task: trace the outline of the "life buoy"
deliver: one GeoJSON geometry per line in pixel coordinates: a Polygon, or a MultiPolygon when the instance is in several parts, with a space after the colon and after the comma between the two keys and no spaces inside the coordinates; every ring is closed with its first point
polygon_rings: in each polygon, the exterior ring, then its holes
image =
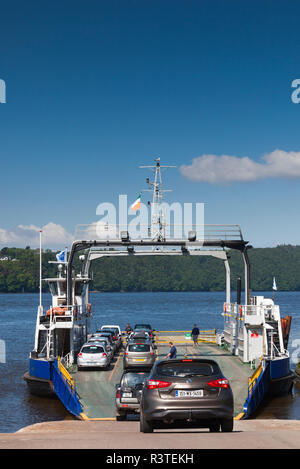
{"type": "Polygon", "coordinates": [[[228,304],[224,303],[224,310],[225,314],[227,310],[227,305],[228,304]]]}
{"type": "Polygon", "coordinates": [[[242,307],[240,304],[239,309],[239,316],[242,317],[242,307]]]}
{"type": "Polygon", "coordinates": [[[88,312],[91,313],[91,303],[88,303],[87,307],[88,305],[88,312]]]}
{"type": "Polygon", "coordinates": [[[52,311],[52,314],[57,315],[64,315],[64,314],[67,310],[67,308],[65,307],[54,307],[54,309],[53,307],[51,311],[51,308],[46,312],[47,316],[50,316],[52,311]]]}

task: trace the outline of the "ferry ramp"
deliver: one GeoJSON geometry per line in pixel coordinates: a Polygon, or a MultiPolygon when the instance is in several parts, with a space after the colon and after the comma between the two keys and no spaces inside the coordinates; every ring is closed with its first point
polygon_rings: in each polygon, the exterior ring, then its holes
{"type": "MultiPolygon", "coordinates": [[[[242,363],[238,357],[234,356],[223,348],[215,344],[215,331],[201,331],[199,342],[196,347],[186,331],[160,331],[156,333],[156,351],[157,359],[163,359],[168,354],[169,348],[169,342],[173,342],[177,349],[177,358],[205,357],[215,360],[219,365],[223,373],[229,380],[234,396],[234,415],[237,420],[242,416],[244,403],[248,395],[248,389],[249,379],[252,373],[249,364],[242,363]]],[[[80,402],[82,409],[81,418],[85,420],[115,420],[115,398],[116,386],[120,381],[123,370],[123,351],[121,350],[115,357],[108,370],[94,370],[78,371],[75,364],[69,370],[72,376],[80,402]]]]}

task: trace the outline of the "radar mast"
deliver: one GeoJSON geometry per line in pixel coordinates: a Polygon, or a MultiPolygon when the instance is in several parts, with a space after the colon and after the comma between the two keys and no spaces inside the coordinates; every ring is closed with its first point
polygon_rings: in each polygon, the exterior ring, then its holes
{"type": "Polygon", "coordinates": [[[164,241],[166,238],[166,222],[163,204],[164,202],[164,192],[170,192],[171,190],[163,189],[162,176],[162,169],[172,168],[176,168],[176,166],[170,166],[160,164],[160,157],[155,159],[155,165],[145,166],[140,166],[140,168],[144,168],[151,169],[154,173],[154,181],[150,181],[149,177],[145,180],[150,187],[151,185],[151,189],[145,189],[144,191],[154,192],[153,193],[151,208],[151,239],[158,241],[164,241]]]}

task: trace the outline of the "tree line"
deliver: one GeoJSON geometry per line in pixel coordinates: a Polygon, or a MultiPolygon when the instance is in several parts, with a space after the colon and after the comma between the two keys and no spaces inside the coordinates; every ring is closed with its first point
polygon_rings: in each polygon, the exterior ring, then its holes
{"type": "MultiPolygon", "coordinates": [[[[225,269],[222,261],[214,258],[203,256],[184,257],[170,256],[104,258],[93,262],[91,270],[92,284],[91,289],[95,291],[106,292],[177,291],[223,291],[225,287],[225,269]]],[[[279,290],[288,291],[300,291],[300,246],[282,245],[272,248],[254,248],[248,251],[251,265],[251,286],[253,290],[259,291],[271,290],[274,275],[279,290]]],[[[29,248],[5,248],[0,250],[0,293],[6,293],[39,292],[39,250],[29,248]]],[[[236,288],[237,277],[241,276],[243,284],[244,269],[241,254],[236,251],[229,251],[232,289],[236,288]]],[[[54,251],[44,249],[42,259],[43,278],[55,277],[57,273],[57,266],[47,262],[56,259],[54,251]]],[[[80,270],[80,262],[77,257],[75,261],[75,272],[80,270]]],[[[44,282],[43,291],[49,290],[45,281],[44,282]]]]}

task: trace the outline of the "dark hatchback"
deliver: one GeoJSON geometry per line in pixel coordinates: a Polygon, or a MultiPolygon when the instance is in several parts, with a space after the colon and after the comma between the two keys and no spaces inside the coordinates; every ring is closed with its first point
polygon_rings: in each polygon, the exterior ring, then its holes
{"type": "Polygon", "coordinates": [[[233,428],[233,395],[228,381],[224,376],[218,364],[213,360],[197,358],[193,359],[174,359],[157,361],[154,365],[148,379],[143,387],[140,409],[140,431],[146,433],[152,432],[154,428],[179,427],[187,424],[192,427],[207,428],[215,432],[221,430],[229,433],[233,428]]]}
{"type": "Polygon", "coordinates": [[[120,382],[116,387],[116,420],[125,420],[127,415],[137,413],[139,412],[140,405],[140,401],[143,385],[143,384],[148,377],[150,372],[149,370],[139,371],[129,371],[127,370],[123,372],[120,382]]]}

